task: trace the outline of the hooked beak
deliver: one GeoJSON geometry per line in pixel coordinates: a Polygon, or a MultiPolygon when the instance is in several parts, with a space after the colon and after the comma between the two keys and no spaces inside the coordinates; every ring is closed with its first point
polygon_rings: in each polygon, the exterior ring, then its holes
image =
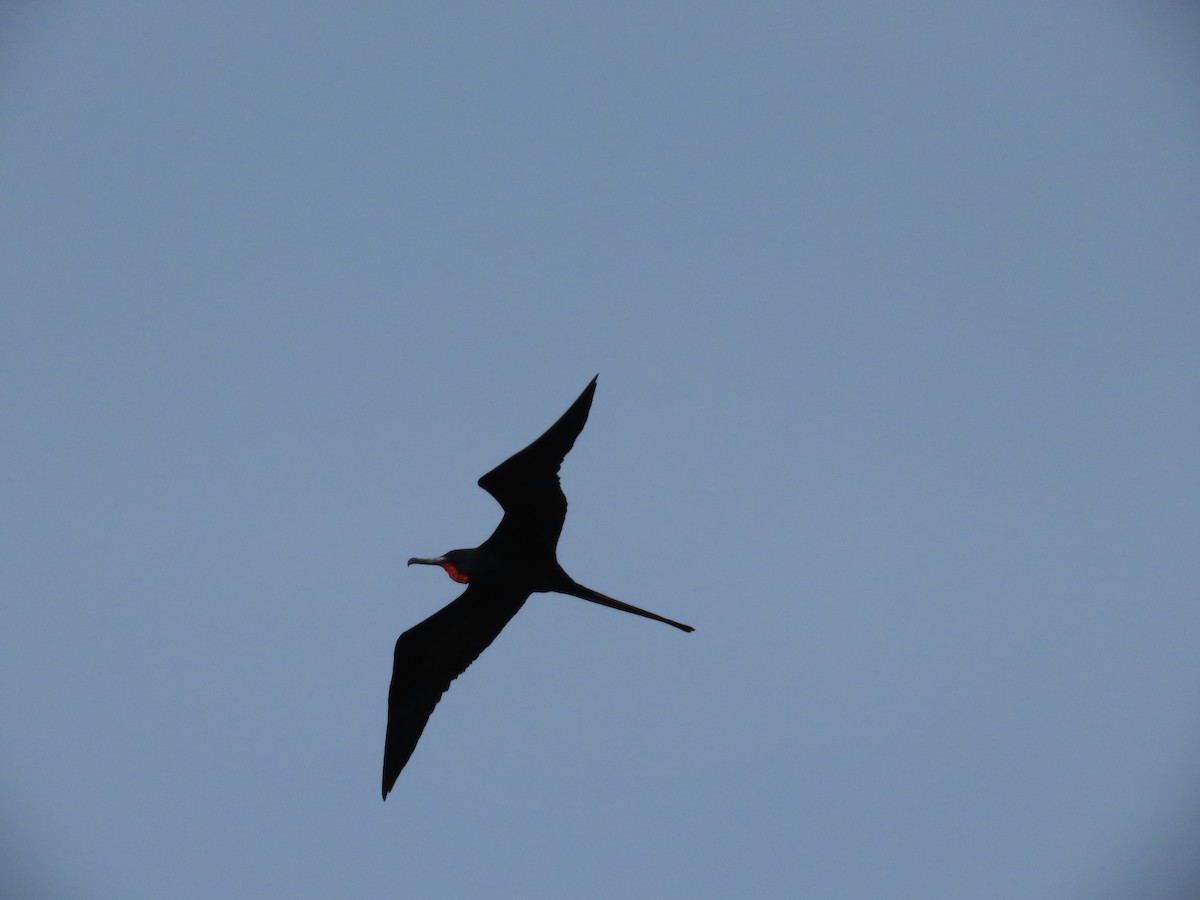
{"type": "Polygon", "coordinates": [[[408,560],[407,565],[410,566],[414,564],[418,564],[440,566],[444,565],[446,561],[445,557],[427,558],[415,558],[415,557],[408,560]]]}

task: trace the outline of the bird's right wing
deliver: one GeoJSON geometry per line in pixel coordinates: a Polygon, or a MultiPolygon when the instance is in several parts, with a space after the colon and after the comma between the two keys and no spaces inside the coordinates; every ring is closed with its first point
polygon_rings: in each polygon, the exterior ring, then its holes
{"type": "Polygon", "coordinates": [[[493,641],[511,618],[520,610],[529,595],[478,588],[472,585],[452,603],[401,635],[395,645],[393,674],[389,692],[388,715],[382,778],[382,794],[385,799],[411,755],[434,709],[451,682],[467,668],[493,641]]]}

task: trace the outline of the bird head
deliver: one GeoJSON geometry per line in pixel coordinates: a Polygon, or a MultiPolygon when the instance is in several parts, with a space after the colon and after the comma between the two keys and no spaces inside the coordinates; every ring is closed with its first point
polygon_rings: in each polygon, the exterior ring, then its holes
{"type": "Polygon", "coordinates": [[[456,549],[434,558],[412,558],[408,559],[408,565],[417,564],[440,566],[444,569],[449,577],[457,583],[464,584],[469,582],[472,571],[472,558],[475,551],[470,549],[456,549]]]}

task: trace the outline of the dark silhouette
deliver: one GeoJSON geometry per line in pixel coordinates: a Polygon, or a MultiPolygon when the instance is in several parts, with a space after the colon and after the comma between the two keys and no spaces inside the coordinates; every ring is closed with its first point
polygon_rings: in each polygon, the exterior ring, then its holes
{"type": "Polygon", "coordinates": [[[453,681],[487,648],[533,592],[559,592],[662,622],[691,633],[693,628],[606,596],[575,582],[558,564],[555,550],[565,519],[567,503],[558,478],[559,467],[587,420],[597,381],[594,377],[578,399],[541,437],[479,479],[478,483],[500,503],[505,514],[493,534],[478,548],[453,550],[434,558],[411,558],[407,562],[441,566],[454,581],[469,585],[455,601],[401,635],[395,647],[382,778],[382,794],[385,799],[413,751],[437,703],[453,681]]]}

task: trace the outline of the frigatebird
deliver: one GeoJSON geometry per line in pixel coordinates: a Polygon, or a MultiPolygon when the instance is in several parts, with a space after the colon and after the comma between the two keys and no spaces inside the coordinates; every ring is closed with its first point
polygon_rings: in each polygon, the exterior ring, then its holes
{"type": "Polygon", "coordinates": [[[478,484],[500,503],[504,515],[492,535],[477,548],[453,550],[434,558],[410,558],[407,563],[440,566],[455,581],[468,587],[455,601],[399,636],[395,646],[393,675],[390,686],[382,778],[382,795],[385,800],[411,755],[437,703],[453,681],[486,649],[534,592],[558,592],[662,622],[690,633],[694,628],[609,597],[577,583],[563,569],[555,556],[568,505],[558,477],[560,466],[586,423],[597,381],[594,377],[571,407],[539,438],[479,479],[478,484]]]}

